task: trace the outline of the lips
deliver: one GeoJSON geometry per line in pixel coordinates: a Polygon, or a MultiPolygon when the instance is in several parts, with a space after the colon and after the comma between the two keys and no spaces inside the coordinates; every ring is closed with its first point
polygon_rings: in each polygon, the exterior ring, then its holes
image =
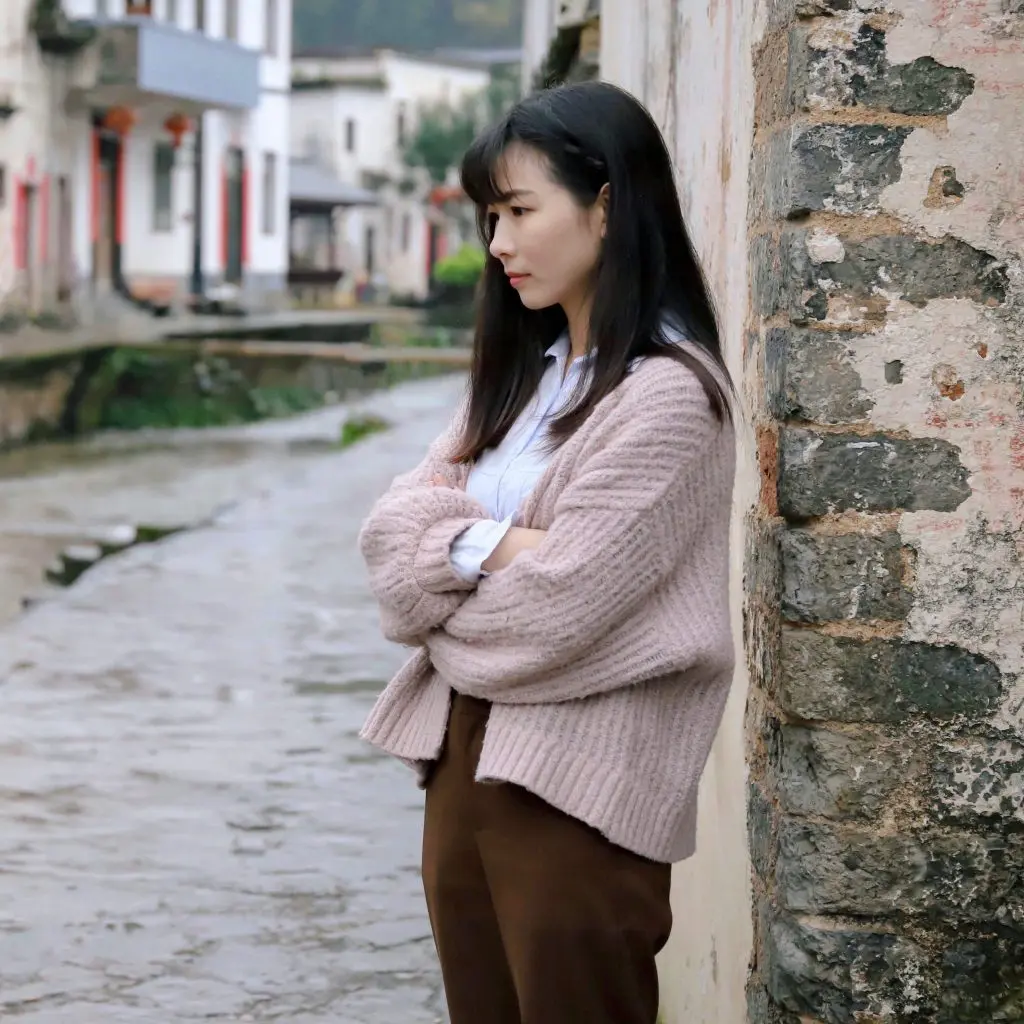
{"type": "Polygon", "coordinates": [[[509,273],[507,274],[509,281],[513,288],[518,288],[530,276],[526,274],[521,274],[509,273]]]}

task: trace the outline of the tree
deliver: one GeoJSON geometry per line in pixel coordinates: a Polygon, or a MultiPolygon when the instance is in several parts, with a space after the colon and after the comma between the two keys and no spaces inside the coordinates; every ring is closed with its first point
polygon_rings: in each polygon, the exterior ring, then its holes
{"type": "Polygon", "coordinates": [[[517,69],[494,68],[489,86],[481,92],[465,98],[457,105],[439,103],[422,108],[416,128],[404,149],[404,159],[408,166],[425,168],[433,182],[439,184],[445,181],[451,168],[458,166],[465,152],[479,132],[502,116],[519,97],[519,83],[517,69]]]}
{"type": "Polygon", "coordinates": [[[456,107],[442,102],[422,108],[415,130],[405,147],[404,158],[409,167],[424,167],[435,184],[442,184],[447,178],[449,170],[459,162],[478,132],[481,122],[479,97],[473,96],[466,99],[456,107]]]}

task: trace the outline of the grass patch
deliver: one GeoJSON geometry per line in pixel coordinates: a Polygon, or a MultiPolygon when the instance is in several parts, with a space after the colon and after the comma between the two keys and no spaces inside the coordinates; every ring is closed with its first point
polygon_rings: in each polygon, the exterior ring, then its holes
{"type": "Polygon", "coordinates": [[[373,415],[353,417],[345,421],[341,428],[337,447],[343,449],[351,446],[363,439],[374,434],[389,429],[391,425],[388,421],[373,415]]]}

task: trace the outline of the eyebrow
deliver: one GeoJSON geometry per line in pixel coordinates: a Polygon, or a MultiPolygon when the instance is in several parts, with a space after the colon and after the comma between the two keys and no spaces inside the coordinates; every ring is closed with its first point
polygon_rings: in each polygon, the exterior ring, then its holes
{"type": "Polygon", "coordinates": [[[537,196],[534,191],[526,189],[512,190],[501,194],[496,201],[498,203],[506,203],[517,198],[523,198],[529,196],[537,196]]]}

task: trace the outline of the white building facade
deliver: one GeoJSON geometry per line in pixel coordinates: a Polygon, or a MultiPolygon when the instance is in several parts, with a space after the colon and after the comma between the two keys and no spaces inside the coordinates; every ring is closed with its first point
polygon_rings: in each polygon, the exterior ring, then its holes
{"type": "Polygon", "coordinates": [[[376,207],[355,207],[340,215],[341,259],[349,282],[385,283],[391,296],[421,299],[428,293],[433,265],[462,241],[460,229],[432,198],[424,177],[405,166],[402,146],[414,133],[423,108],[440,103],[457,105],[466,98],[480,94],[490,83],[490,70],[453,59],[383,51],[354,56],[295,56],[290,124],[293,157],[327,169],[347,186],[377,190],[381,202],[376,207]]]}
{"type": "Polygon", "coordinates": [[[110,295],[162,305],[183,305],[193,293],[230,283],[249,307],[272,305],[284,295],[287,266],[287,177],[291,18],[291,0],[64,0],[65,18],[33,20],[42,0],[8,0],[0,73],[0,102],[9,92],[15,111],[6,121],[0,158],[8,190],[0,212],[3,237],[14,238],[12,266],[1,268],[0,300],[36,309],[71,299],[80,309],[97,308],[110,295]]]}

